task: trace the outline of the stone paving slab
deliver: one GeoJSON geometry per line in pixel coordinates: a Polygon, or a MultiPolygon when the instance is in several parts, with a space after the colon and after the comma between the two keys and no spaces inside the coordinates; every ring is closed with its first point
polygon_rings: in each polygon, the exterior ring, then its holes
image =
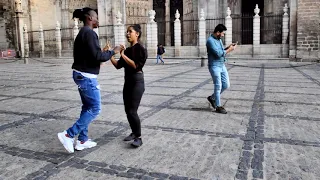
{"type": "Polygon", "coordinates": [[[116,177],[112,175],[105,174],[98,172],[91,172],[86,170],[74,168],[66,167],[68,168],[65,168],[57,174],[52,176],[53,177],[49,177],[48,180],[59,180],[69,178],[76,179],[81,180],[79,179],[92,180],[126,180],[129,178],[121,177],[116,177]]]}
{"type": "MultiPolygon", "coordinates": [[[[106,104],[105,106],[104,103],[101,107],[101,112],[99,115],[96,119],[96,120],[112,122],[120,122],[127,123],[127,118],[125,113],[124,112],[124,105],[106,104]]],[[[68,117],[73,123],[77,118],[78,120],[81,111],[81,107],[74,107],[76,108],[71,108],[64,111],[52,113],[50,114],[58,116],[60,115],[68,117]]],[[[138,110],[138,114],[140,114],[145,112],[151,109],[152,108],[148,107],[140,106],[138,110]]]]}
{"type": "Polygon", "coordinates": [[[267,81],[266,80],[265,85],[269,87],[269,86],[272,87],[281,87],[285,88],[289,87],[296,88],[308,88],[317,89],[319,86],[317,84],[311,83],[306,83],[302,81],[298,82],[299,83],[283,82],[277,82],[267,81]]]}
{"type": "Polygon", "coordinates": [[[184,88],[176,88],[160,87],[148,87],[145,91],[145,93],[149,94],[164,95],[178,95],[182,93],[187,90],[184,88]]]}
{"type": "MultiPolygon", "coordinates": [[[[222,100],[227,99],[241,98],[242,99],[252,100],[254,98],[255,92],[239,91],[226,91],[221,95],[222,100]]],[[[210,95],[212,95],[213,91],[213,90],[200,89],[190,94],[190,96],[197,97],[201,97],[206,98],[210,95]]]]}
{"type": "Polygon", "coordinates": [[[31,88],[15,87],[6,87],[1,89],[0,95],[13,96],[22,96],[29,95],[35,93],[44,92],[48,90],[41,89],[31,88]]]}
{"type": "Polygon", "coordinates": [[[274,101],[288,102],[297,103],[309,103],[320,104],[320,99],[319,95],[315,95],[301,94],[294,94],[294,97],[292,94],[284,93],[272,93],[266,92],[265,95],[265,100],[274,101]]]}
{"type": "Polygon", "coordinates": [[[1,121],[0,122],[0,126],[11,123],[23,120],[23,119],[28,117],[29,116],[25,116],[10,114],[0,113],[0,117],[1,121]]]}
{"type": "Polygon", "coordinates": [[[199,83],[185,82],[155,82],[148,85],[152,87],[154,86],[159,87],[170,87],[174,88],[172,87],[177,88],[190,88],[197,85],[199,83]]]}
{"type": "Polygon", "coordinates": [[[299,102],[293,103],[272,103],[266,102],[264,103],[265,113],[269,115],[273,115],[278,116],[276,115],[287,117],[285,116],[292,117],[307,117],[311,119],[313,118],[317,118],[320,122],[320,106],[311,105],[307,104],[300,104],[299,102]]]}
{"type": "Polygon", "coordinates": [[[101,91],[105,92],[109,92],[113,93],[118,92],[122,92],[123,88],[123,85],[116,85],[104,84],[100,84],[101,91]]]}
{"type": "Polygon", "coordinates": [[[163,109],[163,110],[148,118],[143,122],[144,125],[158,127],[164,127],[180,129],[189,130],[199,130],[199,133],[203,133],[205,134],[209,132],[216,133],[224,133],[241,136],[240,135],[244,136],[246,132],[246,125],[248,122],[249,117],[246,115],[241,116],[233,114],[228,114],[224,116],[214,113],[210,112],[181,110],[167,109],[163,109]],[[209,131],[207,132],[200,132],[202,131],[209,131]]]}
{"type": "Polygon", "coordinates": [[[265,126],[265,137],[268,138],[289,139],[299,140],[303,141],[307,141],[316,143],[320,143],[320,139],[319,138],[320,134],[319,130],[320,126],[320,121],[311,121],[295,120],[287,118],[277,118],[267,117],[269,118],[265,118],[266,123],[265,126]]]}
{"type": "MultiPolygon", "coordinates": [[[[159,95],[155,95],[145,94],[143,96],[140,104],[142,105],[149,106],[155,106],[159,105],[173,97],[171,96],[159,95]]],[[[118,93],[120,94],[114,94],[114,95],[103,100],[104,102],[109,103],[123,104],[123,98],[122,93],[118,93]]]]}
{"type": "Polygon", "coordinates": [[[165,82],[163,83],[171,82],[175,83],[176,82],[180,83],[181,82],[186,82],[195,83],[199,83],[203,81],[203,79],[191,79],[187,78],[189,79],[182,78],[184,79],[176,78],[171,78],[169,79],[159,81],[161,82],[165,82]]]}
{"type": "Polygon", "coordinates": [[[26,98],[16,98],[12,99],[6,100],[1,101],[1,103],[6,106],[0,106],[0,110],[3,111],[7,111],[19,113],[31,113],[40,114],[52,111],[61,109],[61,108],[70,106],[70,103],[50,100],[45,100],[26,98]]]}
{"type": "MultiPolygon", "coordinates": [[[[196,110],[203,111],[212,112],[213,110],[206,98],[193,97],[189,97],[187,96],[173,102],[174,103],[169,106],[171,107],[179,109],[180,108],[184,108],[188,110],[193,110],[198,111],[196,110]]],[[[228,111],[235,113],[240,113],[245,114],[245,113],[249,114],[251,111],[251,107],[253,103],[252,101],[239,101],[230,99],[224,100],[226,99],[222,99],[222,104],[225,104],[225,106],[228,106],[228,111]]],[[[214,113],[213,116],[217,115],[219,115],[214,113]]]]}
{"type": "Polygon", "coordinates": [[[8,155],[7,153],[0,152],[0,179],[9,180],[15,180],[25,178],[28,174],[28,172],[36,171],[43,167],[49,163],[38,160],[29,159],[25,159],[25,158],[8,155]]]}
{"type": "Polygon", "coordinates": [[[288,93],[295,94],[293,93],[302,94],[308,94],[319,95],[320,97],[320,89],[318,88],[314,88],[298,87],[300,88],[294,87],[288,87],[284,88],[282,87],[276,87],[268,86],[267,88],[266,86],[265,92],[280,93],[288,93]]]}
{"type": "Polygon", "coordinates": [[[320,175],[319,167],[320,165],[319,159],[320,159],[320,148],[309,147],[295,146],[283,144],[269,143],[265,144],[266,153],[265,157],[266,165],[266,179],[269,180],[279,179],[282,180],[292,179],[313,180],[319,179],[320,175]]]}
{"type": "MultiPolygon", "coordinates": [[[[2,138],[0,144],[29,150],[38,152],[61,153],[66,151],[61,145],[57,137],[57,133],[61,132],[71,126],[75,122],[61,120],[51,119],[38,119],[34,118],[33,120],[29,122],[22,126],[19,126],[13,129],[9,129],[2,131],[2,138]]],[[[114,127],[106,125],[96,124],[92,124],[89,128],[90,134],[89,134],[91,138],[96,138],[100,137],[108,131],[114,127]]]]}
{"type": "Polygon", "coordinates": [[[0,96],[0,100],[8,99],[8,97],[6,97],[0,96]]]}
{"type": "Polygon", "coordinates": [[[30,88],[38,88],[55,89],[64,89],[68,88],[73,87],[73,89],[76,89],[76,85],[73,83],[53,83],[44,82],[40,83],[33,83],[22,85],[21,86],[21,87],[30,88]]]}
{"type": "MultiPolygon", "coordinates": [[[[234,91],[256,91],[257,86],[256,84],[254,85],[247,85],[245,86],[241,84],[233,84],[236,83],[238,82],[231,82],[232,84],[231,84],[229,89],[227,90],[234,91]]],[[[213,93],[213,87],[214,87],[213,83],[209,83],[211,84],[208,84],[202,87],[204,88],[201,89],[206,89],[212,91],[213,93]]]]}
{"type": "Polygon", "coordinates": [[[244,63],[240,66],[228,64],[231,87],[222,94],[222,102],[229,113],[225,115],[215,113],[206,98],[213,93],[213,84],[207,67],[200,67],[199,61],[159,65],[147,64],[144,69],[146,90],[138,112],[142,121],[143,146],[133,150],[130,145],[121,140],[131,132],[124,110],[122,95],[124,71],[115,69],[110,63],[102,67],[99,77],[102,99],[102,111],[99,117],[90,125],[89,134],[99,145],[94,148],[68,155],[56,137],[57,133],[71,126],[79,116],[81,103],[76,86],[72,79],[71,63],[59,64],[50,59],[50,64],[32,60],[27,66],[19,62],[0,65],[0,131],[2,135],[0,143],[0,179],[117,179],[141,179],[146,180],[165,179],[194,180],[198,179],[211,180],[265,180],[288,179],[317,180],[320,176],[320,143],[319,139],[320,107],[319,79],[320,65],[299,63],[275,64],[258,63],[253,68],[244,63]]]}
{"type": "Polygon", "coordinates": [[[175,174],[181,176],[191,177],[203,179],[210,179],[218,176],[222,179],[232,179],[235,175],[239,157],[239,153],[236,151],[241,149],[241,141],[233,139],[229,139],[225,140],[221,138],[202,137],[198,135],[184,134],[143,129],[145,139],[145,143],[142,148],[132,150],[129,145],[123,143],[121,140],[123,136],[118,138],[106,145],[99,148],[100,149],[93,154],[88,155],[83,159],[100,162],[104,162],[108,164],[114,164],[119,166],[123,165],[153,171],[158,171],[167,174],[175,174]],[[184,152],[182,153],[176,153],[174,152],[184,152]]]}
{"type": "MultiPolygon", "coordinates": [[[[33,83],[33,81],[18,81],[8,80],[2,79],[0,78],[1,79],[0,84],[0,88],[2,88],[8,86],[17,86],[26,85],[30,83],[33,83]]],[[[5,76],[0,76],[1,77],[3,78],[5,76]]]]}
{"type": "Polygon", "coordinates": [[[28,97],[34,98],[38,98],[53,99],[64,100],[68,100],[79,101],[79,92],[76,90],[52,90],[48,92],[39,93],[32,95],[31,95],[28,97]]]}

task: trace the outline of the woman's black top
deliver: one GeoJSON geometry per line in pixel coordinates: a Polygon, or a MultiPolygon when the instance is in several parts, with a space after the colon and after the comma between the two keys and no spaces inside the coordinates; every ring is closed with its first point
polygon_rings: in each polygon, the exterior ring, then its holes
{"type": "Polygon", "coordinates": [[[148,56],[147,54],[147,50],[139,43],[136,43],[134,46],[126,48],[126,49],[124,52],[124,53],[127,57],[135,62],[136,68],[136,69],[127,64],[123,58],[121,57],[119,61],[118,59],[117,67],[115,68],[119,69],[123,67],[125,68],[125,76],[129,76],[138,72],[141,71],[143,72],[142,69],[145,64],[146,60],[148,56]]]}

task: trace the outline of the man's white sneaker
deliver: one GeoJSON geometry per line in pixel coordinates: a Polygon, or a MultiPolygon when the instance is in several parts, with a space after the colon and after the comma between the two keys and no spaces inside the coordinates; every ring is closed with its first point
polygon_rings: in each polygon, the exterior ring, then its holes
{"type": "Polygon", "coordinates": [[[95,147],[97,144],[97,143],[93,141],[90,139],[88,140],[83,143],[80,141],[78,139],[75,147],[75,149],[80,151],[84,149],[95,147]]]}
{"type": "Polygon", "coordinates": [[[58,137],[60,141],[66,150],[70,153],[74,153],[74,139],[67,136],[67,132],[66,131],[62,131],[64,132],[58,133],[58,137]]]}

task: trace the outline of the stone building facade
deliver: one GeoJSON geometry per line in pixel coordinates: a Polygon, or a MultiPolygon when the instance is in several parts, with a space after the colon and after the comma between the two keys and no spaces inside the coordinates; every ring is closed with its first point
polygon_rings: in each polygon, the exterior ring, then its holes
{"type": "MultiPolygon", "coordinates": [[[[23,13],[22,17],[23,23],[27,25],[29,31],[38,31],[40,22],[45,30],[55,29],[56,22],[59,21],[62,28],[66,29],[74,27],[74,21],[71,19],[74,9],[85,7],[90,7],[98,10],[99,14],[99,20],[102,27],[99,31],[100,34],[113,34],[112,27],[116,22],[116,16],[119,11],[122,15],[122,24],[129,24],[140,23],[144,29],[148,18],[148,12],[153,8],[156,12],[156,22],[158,22],[158,42],[168,46],[173,46],[173,23],[176,10],[180,11],[182,24],[182,31],[187,33],[183,34],[183,46],[192,46],[197,44],[197,40],[189,38],[196,37],[198,31],[197,26],[200,10],[203,9],[207,20],[207,32],[210,33],[219,20],[219,18],[226,18],[226,8],[230,7],[234,21],[233,24],[233,40],[242,42],[246,45],[245,40],[250,40],[246,43],[251,43],[251,34],[248,35],[236,33],[242,31],[246,31],[245,26],[251,28],[252,24],[244,22],[244,17],[254,15],[253,10],[257,3],[260,9],[261,23],[261,29],[267,29],[273,26],[273,29],[279,29],[274,21],[271,22],[265,17],[279,14],[283,14],[283,7],[288,3],[289,13],[289,29],[290,27],[288,42],[289,46],[288,57],[295,58],[315,59],[320,57],[320,27],[319,23],[320,15],[320,0],[258,0],[254,3],[250,0],[20,0],[22,4],[23,13]]],[[[0,49],[13,48],[17,48],[18,44],[17,31],[17,22],[13,0],[2,0],[0,3],[0,49]]],[[[261,35],[262,42],[271,44],[276,41],[281,41],[281,34],[279,34],[280,39],[274,39],[275,34],[270,34],[261,35]]],[[[71,48],[71,43],[63,44],[64,48],[71,48]]],[[[69,34],[62,32],[62,36],[68,39],[69,34]]]]}

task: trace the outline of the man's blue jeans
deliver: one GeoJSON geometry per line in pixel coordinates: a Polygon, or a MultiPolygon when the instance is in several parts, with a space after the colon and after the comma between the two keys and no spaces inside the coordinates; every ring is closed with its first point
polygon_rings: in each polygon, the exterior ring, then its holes
{"type": "Polygon", "coordinates": [[[162,55],[157,54],[157,62],[156,62],[157,64],[159,59],[161,62],[164,62],[162,58],[162,55]]]}
{"type": "Polygon", "coordinates": [[[79,134],[78,139],[80,141],[84,142],[88,140],[88,127],[91,121],[95,119],[99,114],[101,110],[101,99],[100,90],[98,82],[96,78],[87,78],[81,75],[82,74],[74,71],[73,72],[73,77],[74,81],[78,86],[78,91],[79,91],[82,102],[82,110],[79,118],[74,125],[67,130],[67,134],[71,137],[73,138],[75,136],[79,134]]]}
{"type": "Polygon", "coordinates": [[[214,92],[212,95],[212,99],[215,99],[216,106],[220,107],[221,106],[220,95],[223,91],[230,87],[230,85],[229,76],[226,68],[224,63],[219,63],[212,65],[208,66],[209,70],[213,80],[214,88],[214,92]]]}

